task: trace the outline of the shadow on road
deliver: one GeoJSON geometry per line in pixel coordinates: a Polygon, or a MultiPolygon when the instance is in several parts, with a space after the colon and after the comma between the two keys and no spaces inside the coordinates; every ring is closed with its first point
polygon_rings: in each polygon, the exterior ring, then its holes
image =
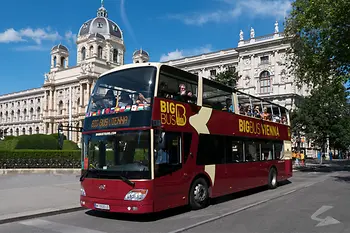
{"type": "MultiPolygon", "coordinates": [[[[99,211],[90,210],[85,212],[86,214],[91,216],[110,219],[126,221],[137,222],[151,222],[160,220],[174,216],[186,213],[192,211],[187,207],[180,207],[168,210],[157,213],[137,215],[117,213],[114,213],[99,211]]],[[[268,190],[267,186],[260,187],[231,194],[216,198],[211,199],[210,204],[215,205],[233,200],[252,195],[261,192],[268,190]]],[[[279,182],[279,186],[282,186],[293,183],[287,180],[288,181],[279,182]]]]}
{"type": "Polygon", "coordinates": [[[350,171],[350,167],[341,166],[329,165],[316,165],[318,166],[314,166],[298,167],[294,168],[300,172],[311,172],[328,173],[337,172],[346,171],[350,171]]]}
{"type": "Polygon", "coordinates": [[[343,182],[350,183],[350,176],[333,176],[334,180],[339,182],[343,182]]]}

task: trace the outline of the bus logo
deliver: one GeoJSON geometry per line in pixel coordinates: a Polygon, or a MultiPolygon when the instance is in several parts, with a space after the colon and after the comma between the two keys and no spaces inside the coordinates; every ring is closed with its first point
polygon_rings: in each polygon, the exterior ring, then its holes
{"type": "Polygon", "coordinates": [[[160,100],[161,121],[161,125],[185,126],[187,122],[186,115],[186,110],[183,104],[175,104],[175,103],[162,100],[160,100]]]}
{"type": "Polygon", "coordinates": [[[102,184],[99,186],[99,190],[105,190],[106,185],[102,184]]]}

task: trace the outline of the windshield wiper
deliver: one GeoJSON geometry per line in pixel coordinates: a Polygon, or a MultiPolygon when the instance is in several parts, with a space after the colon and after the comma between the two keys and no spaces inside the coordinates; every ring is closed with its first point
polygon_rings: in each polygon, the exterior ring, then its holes
{"type": "Polygon", "coordinates": [[[115,176],[121,179],[121,180],[134,188],[135,185],[136,184],[125,177],[120,175],[115,176]]]}
{"type": "Polygon", "coordinates": [[[84,171],[80,178],[80,182],[82,182],[87,176],[89,172],[94,172],[98,171],[94,168],[90,168],[92,169],[88,169],[84,171]]]}

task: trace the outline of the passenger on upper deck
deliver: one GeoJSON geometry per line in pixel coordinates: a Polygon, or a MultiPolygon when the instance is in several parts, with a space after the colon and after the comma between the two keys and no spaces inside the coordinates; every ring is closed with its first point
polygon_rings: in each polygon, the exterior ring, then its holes
{"type": "Polygon", "coordinates": [[[130,105],[129,106],[133,105],[133,101],[132,100],[127,92],[122,92],[119,100],[118,101],[118,107],[122,107],[126,106],[130,105]]]}
{"type": "Polygon", "coordinates": [[[265,120],[271,120],[271,116],[270,115],[267,111],[267,107],[266,106],[263,108],[263,112],[261,114],[262,119],[265,120]]]}
{"type": "Polygon", "coordinates": [[[232,104],[232,100],[231,98],[227,98],[225,102],[226,102],[226,104],[222,110],[224,111],[233,112],[234,112],[234,109],[232,104]]]}
{"type": "Polygon", "coordinates": [[[176,100],[189,103],[193,103],[196,97],[192,95],[192,93],[191,91],[187,91],[186,88],[185,84],[180,84],[179,87],[179,93],[178,91],[176,98],[175,96],[175,100],[176,100]]]}
{"type": "Polygon", "coordinates": [[[253,113],[253,116],[257,118],[261,118],[260,108],[257,104],[257,107],[256,105],[253,113]]]}
{"type": "Polygon", "coordinates": [[[138,105],[141,104],[145,104],[149,105],[151,102],[150,98],[145,98],[143,94],[141,93],[140,92],[136,101],[137,106],[138,105]]]}

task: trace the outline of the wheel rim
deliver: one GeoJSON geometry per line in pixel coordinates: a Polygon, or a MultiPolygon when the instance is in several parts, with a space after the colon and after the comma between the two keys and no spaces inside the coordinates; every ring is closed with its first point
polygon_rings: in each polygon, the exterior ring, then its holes
{"type": "Polygon", "coordinates": [[[195,187],[194,192],[194,200],[197,202],[202,202],[206,199],[206,195],[207,196],[205,187],[201,184],[197,184],[195,187]]]}
{"type": "Polygon", "coordinates": [[[275,186],[277,182],[277,179],[276,174],[274,171],[272,174],[271,183],[274,187],[275,186]]]}

